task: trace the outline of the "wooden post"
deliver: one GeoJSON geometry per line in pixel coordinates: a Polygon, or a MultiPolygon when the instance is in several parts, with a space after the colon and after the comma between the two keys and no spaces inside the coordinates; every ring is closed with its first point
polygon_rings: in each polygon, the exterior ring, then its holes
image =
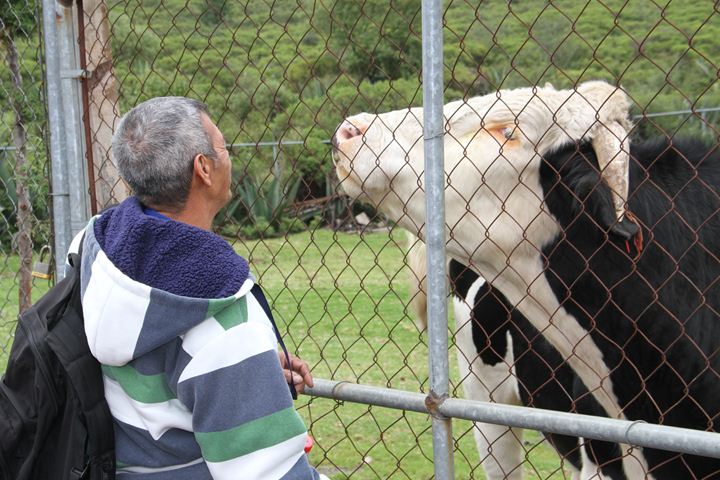
{"type": "Polygon", "coordinates": [[[19,57],[13,36],[3,30],[0,34],[0,44],[4,44],[7,51],[6,58],[10,71],[14,90],[10,94],[10,106],[14,113],[14,121],[12,136],[15,158],[15,180],[17,204],[17,231],[16,242],[20,260],[19,277],[19,313],[23,312],[32,305],[32,281],[31,277],[32,265],[32,204],[29,197],[28,187],[29,179],[29,168],[26,157],[26,144],[27,138],[23,103],[21,93],[23,88],[19,57]]]}
{"type": "Polygon", "coordinates": [[[119,98],[116,78],[114,74],[110,39],[111,35],[107,7],[104,0],[80,0],[79,33],[81,66],[87,73],[83,83],[84,91],[85,130],[87,146],[89,180],[93,214],[113,204],[118,203],[125,199],[129,193],[127,185],[120,177],[118,169],[112,155],[111,146],[112,135],[121,115],[119,108],[119,98]]]}

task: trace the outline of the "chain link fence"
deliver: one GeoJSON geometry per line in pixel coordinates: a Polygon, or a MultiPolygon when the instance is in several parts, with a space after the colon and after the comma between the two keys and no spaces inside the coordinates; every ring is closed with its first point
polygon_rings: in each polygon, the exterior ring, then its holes
{"type": "MultiPolygon", "coordinates": [[[[65,200],[52,196],[73,222],[65,240],[82,227],[85,218],[123,199],[127,192],[113,164],[109,139],[121,115],[140,102],[156,96],[179,95],[203,100],[223,133],[233,159],[233,200],[218,216],[214,227],[247,259],[270,300],[288,347],[309,362],[315,377],[323,380],[312,396],[302,396],[297,404],[316,442],[309,461],[333,479],[434,478],[433,435],[430,417],[422,400],[430,391],[427,331],[412,304],[424,305],[424,263],[408,250],[415,242],[399,225],[418,230],[424,221],[410,210],[389,216],[381,203],[351,201],[343,192],[349,185],[336,173],[331,142],[343,120],[361,112],[383,113],[423,105],[423,48],[421,4],[410,0],[230,2],[223,0],[79,1],[56,4],[58,36],[69,38],[60,68],[63,92],[73,89],[71,102],[65,99],[62,118],[76,154],[67,175],[80,181],[65,200]],[[356,397],[353,383],[389,389],[374,391],[356,397]],[[392,391],[420,392],[421,396],[393,399],[392,391]]],[[[445,100],[469,99],[502,90],[549,84],[565,90],[591,79],[621,85],[632,103],[632,143],[648,138],[695,138],[717,148],[720,95],[716,50],[720,13],[714,2],[483,2],[448,1],[442,5],[444,85],[441,90],[445,100]]],[[[14,44],[23,83],[17,83],[12,68],[0,70],[0,94],[8,105],[0,121],[0,213],[0,256],[2,359],[6,363],[22,282],[22,258],[38,259],[41,247],[58,241],[50,235],[48,131],[45,107],[39,6],[29,0],[1,0],[4,30],[0,42],[9,67],[14,44]],[[31,206],[30,248],[21,244],[21,184],[25,184],[31,206]],[[17,139],[19,111],[26,131],[24,142],[17,139]]],[[[518,302],[502,300],[499,283],[490,307],[478,310],[485,296],[456,298],[450,313],[450,396],[602,415],[586,405],[591,394],[573,392],[564,379],[574,371],[556,350],[547,350],[538,331],[523,330],[518,302]],[[487,325],[492,305],[504,307],[495,328],[487,325]],[[533,379],[519,373],[526,365],[547,367],[533,379]],[[556,388],[565,392],[557,402],[556,388]]],[[[643,449],[617,450],[614,443],[585,442],[577,437],[631,440],[630,427],[567,418],[535,421],[523,411],[476,412],[450,399],[437,408],[452,410],[452,445],[455,478],[571,478],[581,462],[597,464],[604,474],[616,479],[624,457],[638,458],[643,449]],[[554,420],[556,434],[549,443],[541,433],[519,428],[549,425],[554,420]],[[470,419],[513,425],[493,427],[470,419]]],[[[720,470],[686,471],[679,477],[664,473],[677,457],[672,455],[650,467],[657,478],[714,478],[720,470]]],[[[707,360],[702,381],[717,385],[717,340],[698,347],[707,360]]],[[[658,406],[652,415],[627,418],[661,424],[672,409],[658,406]]],[[[715,284],[698,287],[710,311],[718,304],[715,284]]],[[[717,411],[695,400],[705,412],[703,430],[714,430],[717,411]]],[[[653,351],[660,370],[671,347],[658,345],[653,351]]],[[[403,145],[406,162],[414,168],[412,148],[423,143],[418,134],[413,145],[403,145]]],[[[451,280],[457,294],[461,279],[478,274],[463,268],[451,280]]],[[[388,176],[389,195],[405,195],[397,179],[388,176]]],[[[405,127],[396,124],[386,134],[399,145],[405,127]]],[[[682,276],[681,259],[668,254],[664,260],[682,276]]],[[[36,279],[31,298],[37,299],[49,282],[36,279]]],[[[644,225],[646,248],[652,248],[653,225],[644,225]]],[[[691,382],[684,385],[678,405],[692,396],[691,382]]],[[[374,152],[377,171],[383,172],[383,149],[374,152]]],[[[450,225],[450,239],[463,236],[460,223],[450,225]]],[[[467,216],[480,215],[465,197],[467,216]]],[[[708,325],[707,336],[717,339],[716,327],[708,325]]],[[[655,288],[658,293],[672,282],[672,276],[655,288]]],[[[671,434],[653,430],[655,439],[671,434]]],[[[422,168],[415,168],[417,189],[422,168]]],[[[711,184],[717,205],[717,183],[711,184]]]]}
{"type": "MultiPolygon", "coordinates": [[[[4,107],[0,119],[0,289],[0,325],[3,366],[5,362],[18,309],[26,307],[48,288],[47,279],[31,277],[33,262],[37,255],[51,240],[50,201],[47,177],[49,165],[44,140],[47,125],[43,96],[43,65],[39,26],[39,10],[33,2],[19,1],[3,1],[0,5],[0,55],[2,62],[0,69],[0,98],[4,107]]],[[[44,260],[49,261],[50,255],[46,254],[44,260]]]]}

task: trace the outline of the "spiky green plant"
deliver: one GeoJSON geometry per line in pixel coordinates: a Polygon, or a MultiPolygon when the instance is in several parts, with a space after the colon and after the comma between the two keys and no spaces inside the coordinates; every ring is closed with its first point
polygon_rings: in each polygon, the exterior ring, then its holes
{"type": "Polygon", "coordinates": [[[247,175],[239,183],[237,187],[237,195],[221,213],[220,218],[224,220],[223,232],[247,238],[273,237],[290,232],[296,232],[304,229],[304,222],[288,215],[289,206],[295,201],[302,178],[298,177],[288,181],[283,185],[278,177],[274,177],[270,182],[259,183],[247,175]]]}

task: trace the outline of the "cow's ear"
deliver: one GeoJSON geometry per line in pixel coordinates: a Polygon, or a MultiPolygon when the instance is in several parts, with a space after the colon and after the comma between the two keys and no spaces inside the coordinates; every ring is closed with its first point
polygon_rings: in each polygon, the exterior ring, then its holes
{"type": "Polygon", "coordinates": [[[638,226],[626,218],[621,221],[617,220],[616,214],[610,189],[602,179],[598,171],[585,165],[576,164],[576,168],[571,168],[562,175],[564,186],[570,190],[570,202],[575,216],[587,215],[603,230],[624,240],[632,238],[638,231],[638,226]]]}
{"type": "Polygon", "coordinates": [[[470,107],[456,112],[453,115],[446,119],[446,128],[454,137],[462,137],[470,135],[474,135],[482,129],[484,122],[480,114],[470,107]]]}

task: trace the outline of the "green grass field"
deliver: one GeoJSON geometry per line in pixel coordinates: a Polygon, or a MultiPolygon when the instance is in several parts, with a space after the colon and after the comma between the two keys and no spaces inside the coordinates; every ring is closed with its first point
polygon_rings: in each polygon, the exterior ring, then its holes
{"type": "MultiPolygon", "coordinates": [[[[12,335],[15,329],[18,312],[18,305],[19,301],[18,292],[18,280],[19,260],[17,256],[0,256],[0,366],[4,372],[12,341],[12,335]]],[[[47,280],[33,278],[32,297],[33,302],[38,299],[47,291],[51,283],[47,280]]]]}
{"type": "MultiPolygon", "coordinates": [[[[403,251],[405,235],[399,230],[361,235],[318,230],[276,239],[235,244],[237,251],[249,260],[274,309],[279,326],[297,353],[310,363],[317,378],[341,380],[410,391],[427,391],[428,367],[426,337],[417,330],[406,307],[408,296],[408,274],[403,251]]],[[[310,460],[323,472],[335,479],[433,478],[431,421],[427,415],[332,401],[325,399],[301,397],[298,405],[316,441],[310,460]]],[[[527,478],[570,478],[560,470],[559,459],[538,433],[526,433],[527,459],[525,470],[527,478]]],[[[456,441],[455,462],[456,479],[484,478],[469,422],[454,420],[453,434],[456,441]]],[[[450,351],[450,361],[454,395],[461,396],[454,350],[450,351]]]]}
{"type": "MultiPolygon", "coordinates": [[[[406,309],[408,283],[403,251],[404,234],[399,231],[353,234],[318,230],[265,241],[236,242],[236,250],[251,261],[252,270],[267,293],[288,346],[309,362],[316,378],[341,380],[417,392],[427,392],[427,348],[425,335],[419,333],[406,309]]],[[[333,479],[417,479],[433,477],[431,420],[427,415],[302,396],[296,403],[316,442],[310,456],[311,462],[333,479]]],[[[0,300],[0,346],[0,365],[5,366],[17,311],[16,284],[17,258],[6,258],[0,270],[0,287],[5,294],[0,300]]],[[[525,434],[527,457],[524,467],[527,478],[570,478],[561,468],[559,458],[535,431],[525,434]]],[[[453,434],[455,441],[455,479],[484,479],[474,442],[471,422],[453,420],[453,434]]],[[[452,394],[461,396],[454,351],[450,351],[452,394]]],[[[33,298],[37,299],[47,287],[47,282],[36,281],[33,298]]]]}

